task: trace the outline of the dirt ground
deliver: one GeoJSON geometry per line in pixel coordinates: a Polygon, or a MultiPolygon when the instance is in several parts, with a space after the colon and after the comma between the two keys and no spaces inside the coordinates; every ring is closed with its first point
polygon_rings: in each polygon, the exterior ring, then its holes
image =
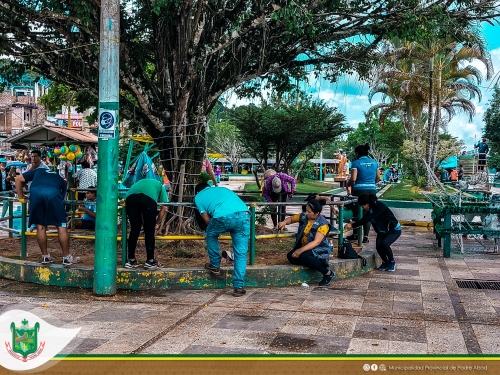
{"type": "MultiPolygon", "coordinates": [[[[156,245],[155,256],[164,267],[173,268],[203,267],[208,259],[204,241],[157,241],[156,245]]],[[[294,238],[274,238],[256,241],[256,249],[255,266],[289,264],[285,254],[293,248],[294,238]]],[[[76,256],[80,257],[80,265],[93,266],[94,258],[94,240],[70,239],[70,252],[76,256]]],[[[19,259],[21,244],[19,237],[0,239],[0,256],[19,259]]],[[[40,251],[34,236],[28,236],[27,242],[28,261],[40,262],[41,258],[40,251]]],[[[51,256],[55,258],[56,263],[62,263],[62,254],[56,237],[48,237],[48,249],[51,256]]],[[[138,241],[136,256],[140,264],[145,261],[146,255],[144,241],[138,241]]],[[[271,234],[275,232],[265,226],[257,226],[257,234],[271,234]]],[[[231,241],[220,241],[221,250],[231,250],[231,241]]],[[[121,267],[121,241],[117,245],[118,253],[117,264],[121,267]]],[[[90,235],[95,233],[90,231],[71,231],[74,233],[90,235]]],[[[224,267],[224,258],[222,264],[224,267]]]]}

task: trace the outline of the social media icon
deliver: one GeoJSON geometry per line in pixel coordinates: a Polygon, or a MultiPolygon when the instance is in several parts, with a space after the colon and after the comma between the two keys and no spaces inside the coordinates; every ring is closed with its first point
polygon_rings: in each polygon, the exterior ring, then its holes
{"type": "Polygon", "coordinates": [[[366,371],[370,371],[370,365],[369,364],[365,364],[364,366],[363,364],[363,369],[366,371]]]}
{"type": "Polygon", "coordinates": [[[377,371],[378,367],[377,364],[372,364],[371,367],[372,372],[373,371],[377,371]]]}

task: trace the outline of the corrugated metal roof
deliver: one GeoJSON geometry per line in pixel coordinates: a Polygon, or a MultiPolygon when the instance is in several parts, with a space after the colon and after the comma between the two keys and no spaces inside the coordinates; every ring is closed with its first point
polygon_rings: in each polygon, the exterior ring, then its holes
{"type": "Polygon", "coordinates": [[[74,142],[87,144],[96,143],[98,142],[98,137],[91,133],[80,130],[70,129],[64,127],[53,125],[40,125],[36,127],[8,137],[4,142],[10,143],[31,144],[56,144],[66,142],[74,142]]]}

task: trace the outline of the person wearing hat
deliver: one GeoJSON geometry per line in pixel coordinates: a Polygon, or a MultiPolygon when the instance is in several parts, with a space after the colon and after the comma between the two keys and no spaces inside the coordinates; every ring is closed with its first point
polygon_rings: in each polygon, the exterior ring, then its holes
{"type": "MultiPolygon", "coordinates": [[[[269,169],[264,172],[264,183],[262,191],[262,196],[269,202],[285,202],[287,195],[289,199],[291,199],[296,190],[296,182],[294,178],[282,172],[276,173],[274,169],[269,169]]],[[[275,213],[271,214],[271,218],[273,223],[273,229],[278,230],[278,215],[276,211],[279,211],[280,221],[284,221],[286,210],[286,206],[282,206],[277,210],[275,209],[275,213]]]]}
{"type": "Polygon", "coordinates": [[[483,171],[486,164],[486,157],[489,151],[489,147],[487,143],[487,139],[483,136],[482,141],[477,143],[479,144],[475,145],[475,148],[478,148],[478,155],[479,153],[478,160],[478,170],[479,170],[483,171]]]}

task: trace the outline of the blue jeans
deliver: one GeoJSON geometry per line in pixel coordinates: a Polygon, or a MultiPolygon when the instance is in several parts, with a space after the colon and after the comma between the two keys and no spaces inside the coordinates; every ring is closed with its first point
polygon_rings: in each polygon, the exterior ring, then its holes
{"type": "Polygon", "coordinates": [[[220,248],[218,239],[219,235],[225,232],[229,232],[232,239],[232,243],[234,258],[233,288],[242,288],[244,285],[244,279],[246,271],[246,255],[248,251],[248,244],[250,233],[250,214],[247,210],[230,214],[226,216],[211,219],[206,230],[206,240],[208,255],[212,266],[219,268],[221,260],[220,248]]]}

